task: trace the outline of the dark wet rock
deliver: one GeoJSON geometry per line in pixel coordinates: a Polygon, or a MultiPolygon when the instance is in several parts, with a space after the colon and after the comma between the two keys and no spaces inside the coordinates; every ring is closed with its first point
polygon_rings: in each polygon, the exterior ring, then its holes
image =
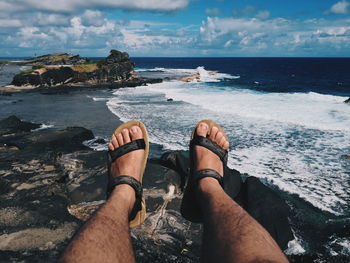
{"type": "Polygon", "coordinates": [[[81,127],[69,127],[62,130],[43,130],[32,133],[22,133],[0,138],[0,144],[5,144],[9,146],[13,146],[17,147],[22,150],[26,150],[31,152],[50,151],[63,152],[67,152],[79,150],[89,148],[81,144],[83,141],[93,139],[93,135],[91,131],[81,127]]]}
{"type": "Polygon", "coordinates": [[[290,209],[283,199],[282,199],[272,190],[260,182],[258,178],[250,176],[244,182],[241,186],[241,188],[235,199],[242,207],[266,229],[280,246],[282,250],[286,249],[289,241],[293,240],[294,237],[289,224],[288,218],[290,213],[290,209]]]}
{"type": "Polygon", "coordinates": [[[40,127],[40,124],[38,124],[22,121],[18,118],[13,115],[9,117],[0,121],[0,136],[10,134],[22,132],[27,132],[36,129],[40,127]]]}
{"type": "Polygon", "coordinates": [[[17,86],[31,85],[34,86],[53,86],[62,83],[64,83],[74,77],[74,70],[70,67],[51,67],[44,70],[36,70],[25,72],[20,73],[14,76],[13,80],[11,84],[17,86]]]}
{"type": "Polygon", "coordinates": [[[94,143],[99,144],[105,144],[106,142],[104,139],[100,138],[98,140],[97,138],[94,142],[94,143]]]}
{"type": "MultiPolygon", "coordinates": [[[[17,151],[6,148],[0,151],[0,247],[1,261],[8,262],[14,261],[29,262],[55,262],[73,235],[92,214],[106,201],[106,152],[93,151],[81,143],[85,140],[90,140],[94,138],[91,131],[78,127],[59,130],[22,131],[15,126],[15,134],[0,137],[0,143],[17,147],[17,151]]],[[[202,225],[191,223],[182,218],[180,211],[182,192],[189,170],[188,152],[169,152],[157,159],[152,159],[148,161],[143,181],[147,210],[147,218],[143,225],[131,230],[134,249],[138,262],[198,262],[200,253],[202,225]]],[[[288,208],[280,197],[272,190],[253,177],[244,178],[239,172],[233,169],[227,169],[225,180],[225,191],[242,206],[269,231],[283,248],[290,237],[290,229],[286,218],[288,208]]],[[[291,256],[292,262],[304,262],[313,256],[291,256]]]]}
{"type": "Polygon", "coordinates": [[[167,101],[173,101],[173,99],[172,98],[168,98],[167,101]]]}
{"type": "Polygon", "coordinates": [[[345,100],[344,103],[350,104],[350,98],[349,98],[345,100]]]}
{"type": "MultiPolygon", "coordinates": [[[[22,124],[12,117],[18,125],[13,128],[18,132],[13,135],[0,137],[1,143],[10,144],[14,140],[18,142],[25,137],[25,149],[19,149],[13,152],[6,149],[0,150],[0,257],[2,262],[55,262],[60,253],[81,223],[74,217],[70,215],[67,209],[68,199],[66,188],[63,178],[65,177],[55,162],[57,156],[50,151],[40,150],[36,146],[43,131],[32,132],[20,129],[22,124]]],[[[49,150],[55,151],[54,143],[49,150]]],[[[49,142],[49,138],[45,136],[44,141],[49,142]]]]}

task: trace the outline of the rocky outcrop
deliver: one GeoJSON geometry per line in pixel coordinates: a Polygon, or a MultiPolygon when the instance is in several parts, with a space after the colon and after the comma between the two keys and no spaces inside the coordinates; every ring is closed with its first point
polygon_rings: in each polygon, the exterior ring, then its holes
{"type": "Polygon", "coordinates": [[[26,65],[43,65],[41,66],[50,65],[68,65],[83,64],[89,62],[89,60],[85,58],[82,58],[78,55],[71,54],[65,53],[51,53],[53,54],[49,54],[37,57],[32,59],[28,59],[21,62],[21,64],[26,65]]]}
{"type": "MultiPolygon", "coordinates": [[[[93,151],[81,143],[86,140],[90,140],[94,137],[91,131],[80,127],[74,127],[61,130],[44,130],[30,131],[38,125],[20,121],[17,117],[13,116],[0,122],[0,131],[8,136],[0,136],[0,160],[0,249],[2,260],[6,261],[37,262],[55,262],[72,236],[87,219],[106,201],[106,153],[93,151]],[[6,132],[10,126],[12,132],[6,132]]],[[[170,152],[157,159],[149,160],[143,181],[144,193],[147,205],[147,218],[142,227],[132,228],[132,239],[136,257],[138,262],[198,262],[200,253],[202,225],[188,222],[179,214],[183,188],[188,172],[189,160],[180,152],[170,152]]],[[[225,182],[225,191],[243,206],[247,206],[254,215],[274,236],[279,244],[284,247],[290,238],[291,234],[285,214],[288,209],[281,199],[257,180],[242,182],[239,171],[229,170],[225,182]],[[249,191],[253,191],[256,195],[265,196],[264,200],[271,199],[270,204],[278,221],[275,225],[270,219],[272,214],[265,211],[261,201],[255,202],[248,199],[249,191]]]]}
{"type": "Polygon", "coordinates": [[[350,98],[349,98],[345,100],[344,103],[350,104],[350,98]]]}
{"type": "Polygon", "coordinates": [[[9,117],[0,121],[0,136],[18,133],[24,132],[28,132],[32,130],[36,129],[40,127],[40,124],[36,124],[28,122],[22,121],[17,117],[13,115],[9,117]]]}
{"type": "Polygon", "coordinates": [[[79,84],[96,84],[119,83],[136,79],[133,69],[134,69],[134,64],[129,58],[128,54],[114,50],[112,50],[109,56],[105,59],[92,63],[71,66],[53,67],[43,67],[39,68],[35,67],[33,69],[21,72],[15,76],[11,84],[17,86],[22,86],[29,85],[39,87],[48,87],[60,85],[79,84]]]}
{"type": "Polygon", "coordinates": [[[148,84],[149,83],[157,83],[162,82],[162,79],[139,78],[134,71],[134,65],[127,53],[115,50],[111,50],[110,55],[106,58],[98,61],[82,64],[78,64],[70,66],[35,66],[31,69],[27,70],[15,75],[11,84],[0,88],[0,95],[6,95],[18,92],[25,92],[38,91],[42,93],[55,93],[66,92],[74,89],[87,88],[109,88],[134,87],[148,84]]]}

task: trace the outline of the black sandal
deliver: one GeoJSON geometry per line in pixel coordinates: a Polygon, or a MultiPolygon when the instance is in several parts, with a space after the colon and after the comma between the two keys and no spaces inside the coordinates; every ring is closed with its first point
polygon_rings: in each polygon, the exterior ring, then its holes
{"type": "Polygon", "coordinates": [[[146,207],[144,199],[142,195],[142,180],[145,168],[147,163],[147,159],[149,151],[149,147],[148,134],[145,126],[142,122],[136,121],[129,121],[119,126],[114,132],[115,136],[120,133],[124,129],[129,129],[133,126],[138,126],[142,131],[143,135],[143,139],[134,140],[118,148],[113,151],[108,151],[108,174],[107,195],[107,199],[115,187],[116,186],[122,184],[127,184],[131,186],[135,191],[136,199],[135,204],[130,214],[129,218],[130,224],[129,222],[130,227],[135,227],[141,224],[145,220],[146,212],[146,207]],[[112,163],[118,158],[132,151],[141,149],[144,149],[145,152],[140,176],[140,181],[138,181],[132,177],[127,175],[123,175],[115,177],[112,177],[110,171],[112,163]]]}
{"type": "Polygon", "coordinates": [[[196,199],[195,193],[197,185],[199,180],[206,177],[211,177],[216,179],[224,189],[224,178],[216,171],[212,169],[206,169],[198,171],[194,171],[194,146],[198,145],[204,147],[208,149],[217,155],[221,160],[223,164],[224,172],[227,166],[228,151],[224,149],[216,143],[206,137],[196,135],[196,130],[199,124],[203,122],[209,125],[208,131],[210,132],[212,127],[214,126],[218,128],[220,133],[221,131],[227,140],[227,136],[222,127],[210,120],[203,120],[198,122],[195,128],[192,133],[190,144],[190,176],[189,176],[183,197],[181,207],[181,213],[184,218],[192,222],[199,223],[203,221],[203,215],[199,205],[196,199]]]}

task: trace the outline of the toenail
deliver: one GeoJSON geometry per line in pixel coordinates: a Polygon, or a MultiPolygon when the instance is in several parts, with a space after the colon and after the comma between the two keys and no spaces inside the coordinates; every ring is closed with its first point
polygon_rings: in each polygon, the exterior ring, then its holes
{"type": "Polygon", "coordinates": [[[138,132],[137,131],[137,128],[136,127],[132,127],[131,131],[134,133],[138,132]]]}
{"type": "Polygon", "coordinates": [[[206,130],[207,129],[207,125],[205,123],[201,123],[200,126],[200,128],[206,130]]]}

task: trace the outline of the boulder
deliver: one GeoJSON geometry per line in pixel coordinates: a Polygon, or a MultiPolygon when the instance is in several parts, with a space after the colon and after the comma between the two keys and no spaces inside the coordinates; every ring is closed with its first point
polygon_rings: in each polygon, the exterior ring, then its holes
{"type": "Polygon", "coordinates": [[[38,124],[22,121],[17,117],[13,115],[9,117],[0,121],[0,136],[10,134],[22,132],[28,132],[32,130],[36,129],[40,127],[40,124],[38,124]]]}

